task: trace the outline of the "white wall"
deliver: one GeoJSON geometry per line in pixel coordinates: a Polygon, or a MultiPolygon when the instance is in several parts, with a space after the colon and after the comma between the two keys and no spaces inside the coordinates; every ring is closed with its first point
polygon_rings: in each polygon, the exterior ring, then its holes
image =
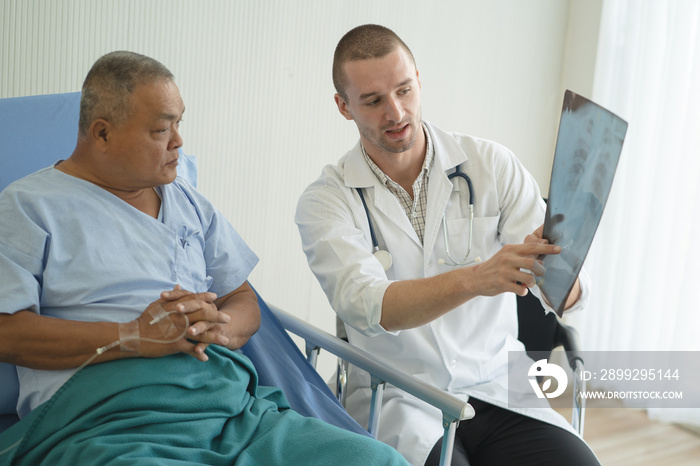
{"type": "Polygon", "coordinates": [[[565,89],[569,89],[586,97],[592,98],[594,77],[603,0],[572,0],[570,5],[563,67],[561,92],[562,96],[565,89]]]}
{"type": "Polygon", "coordinates": [[[512,148],[535,177],[546,195],[566,71],[572,67],[565,54],[585,49],[592,29],[581,25],[595,20],[595,1],[592,15],[585,15],[588,2],[559,0],[455,0],[387,2],[376,1],[282,0],[132,0],[110,1],[78,0],[1,0],[0,9],[0,97],[79,91],[84,75],[98,56],[115,49],[128,49],[158,58],[174,72],[187,108],[182,128],[186,151],[199,157],[201,189],[223,212],[262,259],[250,280],[267,299],[333,333],[335,319],[316,281],[307,268],[293,218],[297,198],[325,164],[334,162],[356,142],[356,126],[341,117],[334,105],[330,71],[334,45],[347,30],[362,23],[377,22],[394,29],[413,50],[422,78],[424,117],[446,128],[496,140],[512,148]]]}

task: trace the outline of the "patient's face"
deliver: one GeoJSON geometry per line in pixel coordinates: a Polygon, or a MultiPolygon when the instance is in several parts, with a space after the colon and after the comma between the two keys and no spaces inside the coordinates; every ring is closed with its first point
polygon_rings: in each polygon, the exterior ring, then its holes
{"type": "Polygon", "coordinates": [[[108,139],[109,145],[109,164],[112,175],[119,179],[123,189],[137,189],[167,184],[175,180],[178,155],[178,149],[183,144],[179,132],[179,126],[184,110],[184,104],[176,85],[172,80],[163,79],[147,84],[137,85],[130,98],[130,111],[126,122],[110,131],[108,139]]]}

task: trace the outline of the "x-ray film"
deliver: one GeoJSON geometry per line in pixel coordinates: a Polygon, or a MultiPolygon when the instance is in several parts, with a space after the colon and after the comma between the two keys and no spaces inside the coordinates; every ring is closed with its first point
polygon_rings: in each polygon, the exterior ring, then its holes
{"type": "Polygon", "coordinates": [[[547,255],[542,258],[546,271],[538,281],[539,287],[554,310],[561,316],[568,296],[582,267],[600,221],[608,197],[628,126],[627,122],[586,98],[567,90],[564,99],[553,164],[543,236],[553,244],[561,246],[562,252],[558,255],[547,255]]]}

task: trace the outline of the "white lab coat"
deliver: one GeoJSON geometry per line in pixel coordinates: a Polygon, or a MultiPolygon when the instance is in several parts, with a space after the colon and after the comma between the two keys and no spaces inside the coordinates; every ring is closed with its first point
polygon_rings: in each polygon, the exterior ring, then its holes
{"type": "MultiPolygon", "coordinates": [[[[466,251],[468,228],[466,183],[460,181],[456,189],[446,176],[459,164],[472,181],[475,192],[472,257],[487,260],[506,243],[520,243],[543,222],[545,208],[536,182],[509,150],[492,142],[467,136],[447,133],[426,122],[434,145],[435,157],[430,174],[424,242],[423,246],[395,196],[381,184],[364,160],[359,143],[334,166],[325,167],[320,178],[310,185],[299,200],[296,218],[307,259],[334,309],[345,322],[350,343],[424,380],[465,400],[471,396],[571,430],[566,420],[551,409],[531,408],[513,408],[508,399],[508,351],[524,350],[518,335],[515,295],[510,293],[492,297],[478,297],[424,326],[394,333],[385,331],[379,324],[384,291],[393,281],[434,276],[453,268],[438,261],[446,257],[442,228],[442,214],[446,212],[452,255],[460,261],[466,251]],[[355,188],[362,188],[380,247],[392,253],[393,266],[386,273],[372,254],[372,244],[366,213],[355,188]]],[[[378,438],[396,448],[413,464],[422,465],[432,447],[443,434],[442,417],[438,410],[388,385],[385,391],[378,438]]],[[[366,427],[370,395],[369,375],[352,367],[348,383],[347,411],[366,427]]],[[[588,282],[584,273],[581,277],[582,298],[575,307],[580,308],[588,297],[588,282]]],[[[528,386],[521,396],[535,397],[528,386]]],[[[520,361],[529,367],[532,360],[520,361]]]]}

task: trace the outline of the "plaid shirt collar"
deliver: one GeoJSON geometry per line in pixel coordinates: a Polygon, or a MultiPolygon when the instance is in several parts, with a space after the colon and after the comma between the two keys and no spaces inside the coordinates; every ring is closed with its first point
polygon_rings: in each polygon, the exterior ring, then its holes
{"type": "MultiPolygon", "coordinates": [[[[428,176],[434,157],[433,143],[429,133],[424,123],[421,124],[426,138],[426,151],[424,161],[421,172],[416,180],[422,180],[422,178],[428,176]]],[[[364,146],[361,143],[360,145],[364,158],[376,176],[383,185],[387,186],[391,183],[395,183],[389,176],[384,173],[368,155],[365,150],[364,146]]]]}
{"type": "Polygon", "coordinates": [[[367,163],[377,177],[379,181],[391,191],[399,201],[409,219],[421,242],[423,241],[425,226],[425,219],[427,207],[427,191],[429,174],[434,158],[434,150],[432,141],[429,132],[423,122],[422,126],[426,139],[426,151],[422,170],[416,179],[413,184],[413,198],[397,183],[384,173],[368,155],[365,150],[363,145],[360,144],[364,158],[367,163]]]}

